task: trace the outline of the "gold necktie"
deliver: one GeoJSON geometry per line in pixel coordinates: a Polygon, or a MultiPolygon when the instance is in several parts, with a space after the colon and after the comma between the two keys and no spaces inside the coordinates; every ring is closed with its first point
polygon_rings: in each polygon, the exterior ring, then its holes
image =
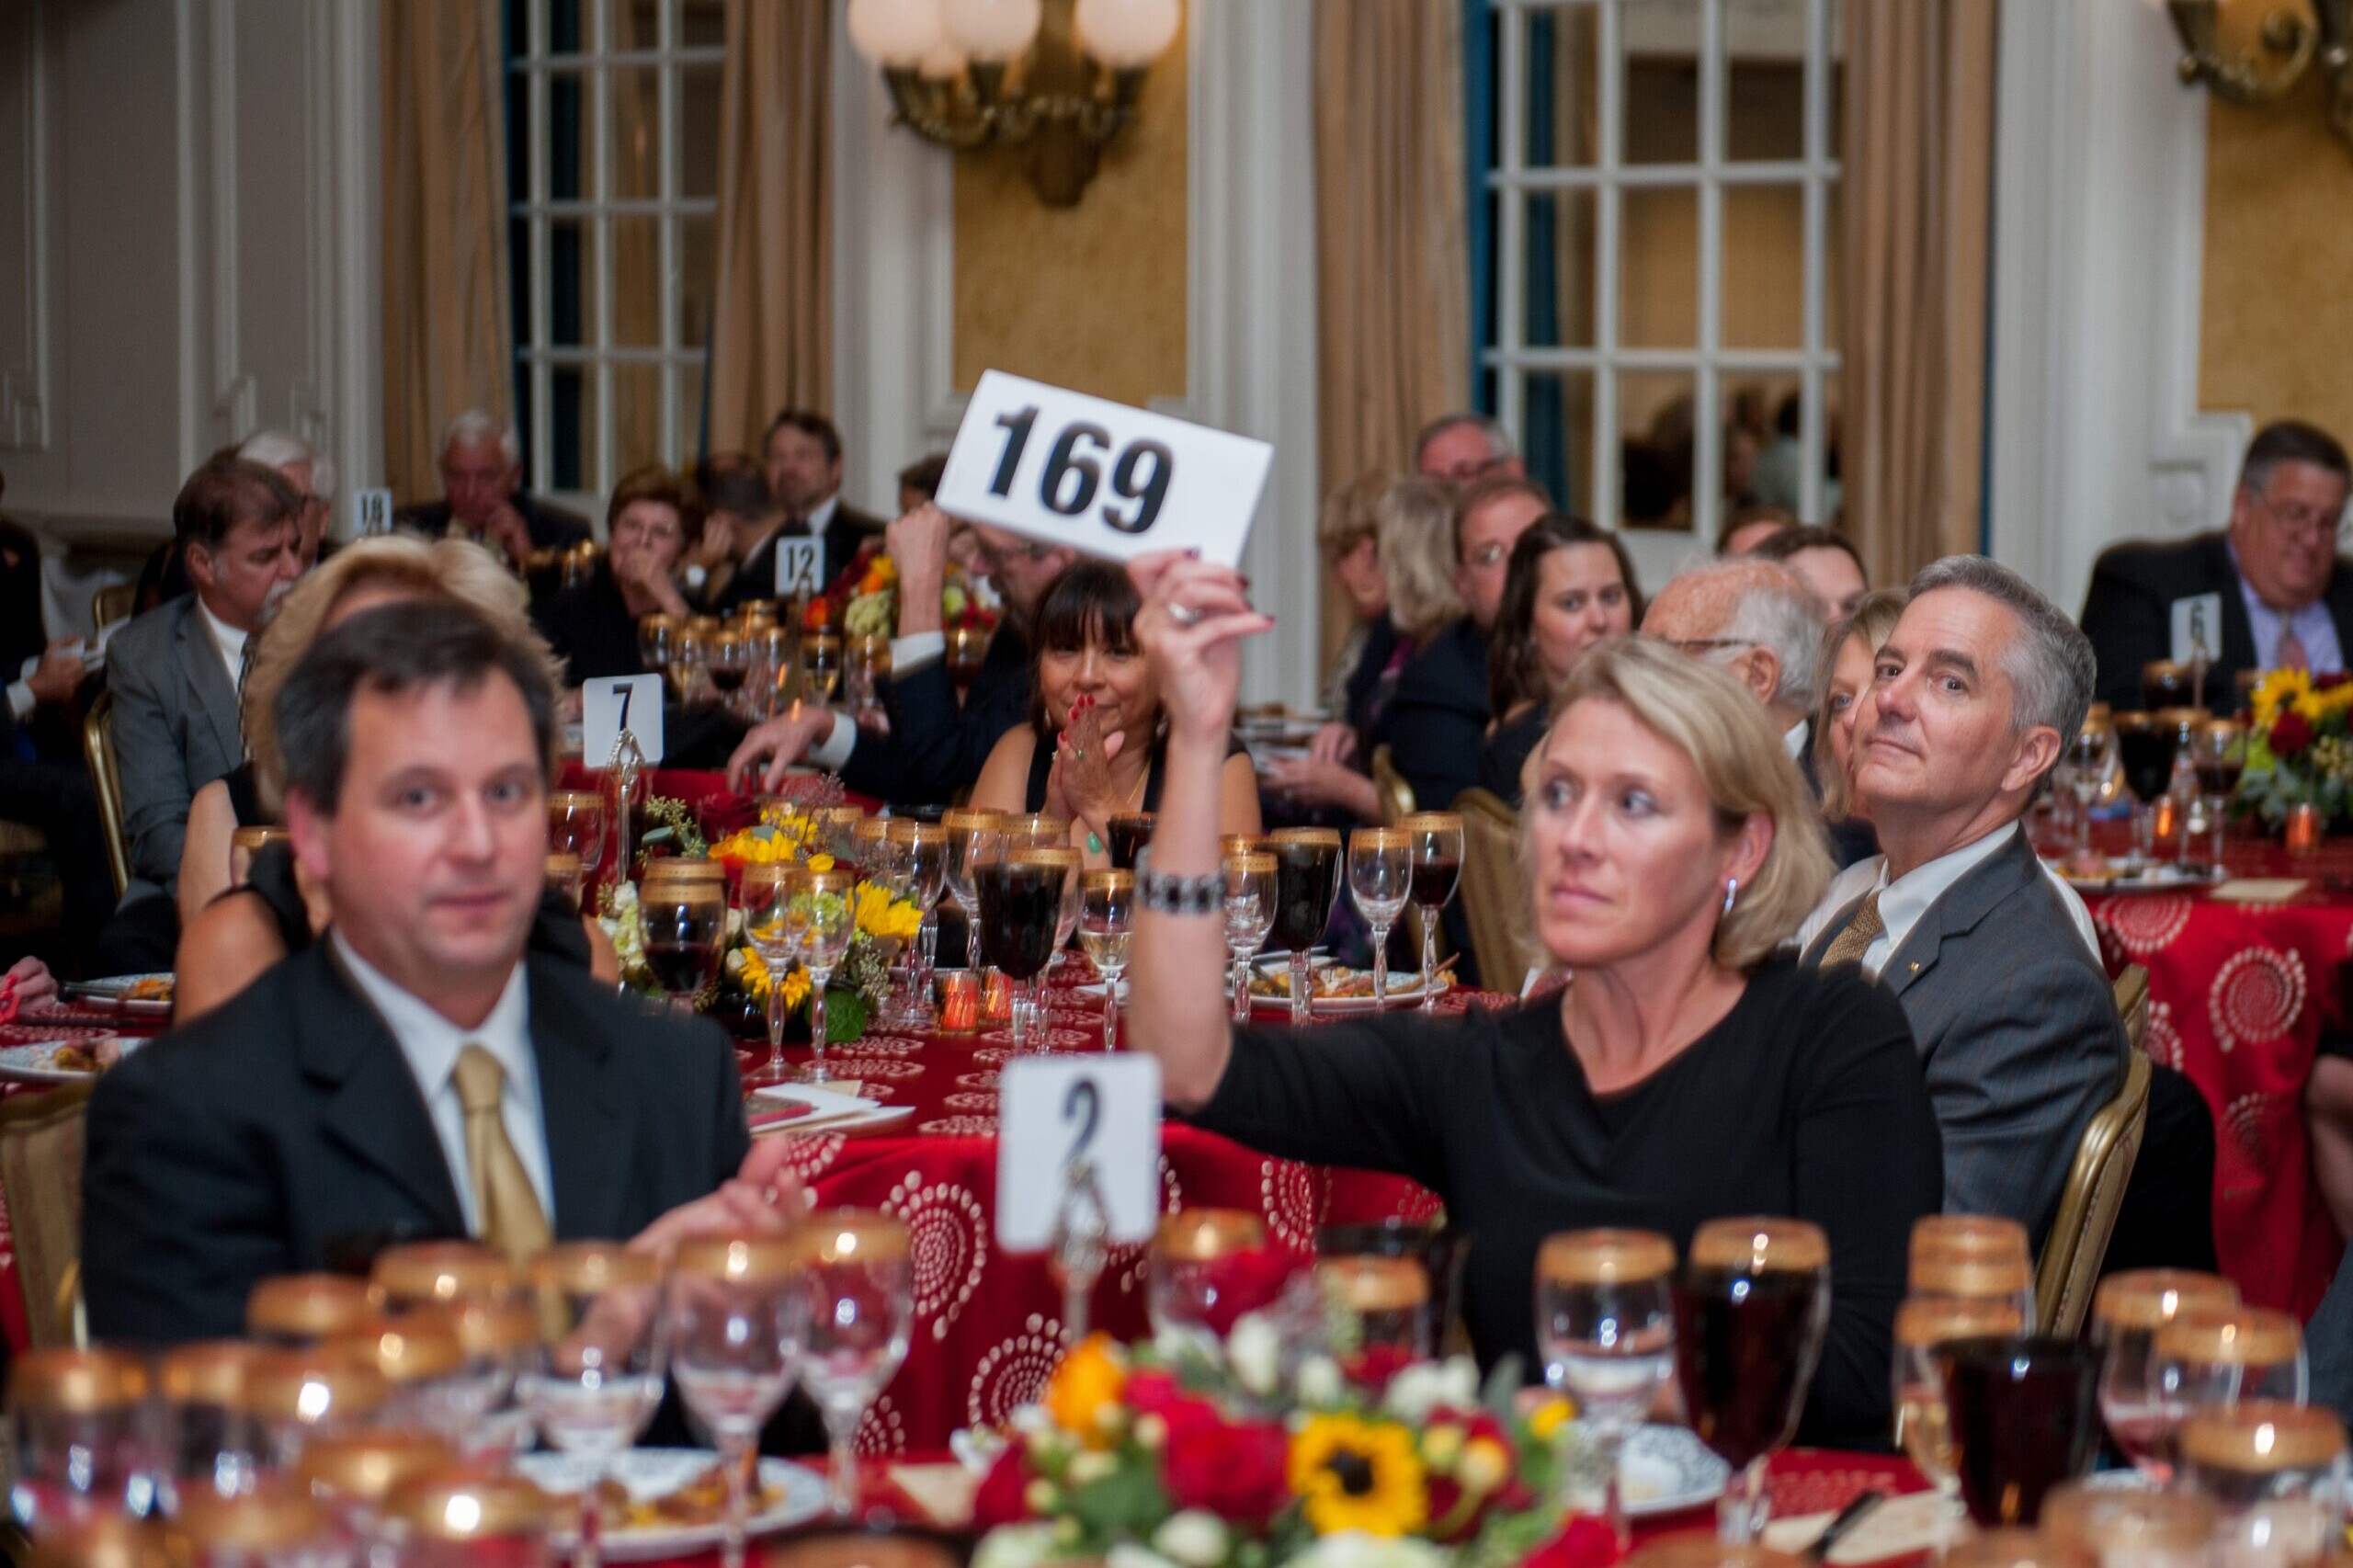
{"type": "Polygon", "coordinates": [[[463,1109],[466,1150],[482,1241],[518,1263],[551,1244],[551,1230],[537,1195],[509,1138],[501,1112],[505,1071],[495,1057],[477,1043],[462,1048],[452,1076],[463,1109]]]}
{"type": "Polygon", "coordinates": [[[1879,910],[1879,892],[1875,891],[1863,901],[1849,922],[1832,942],[1821,960],[1821,967],[1859,962],[1870,943],[1885,930],[1879,910]]]}

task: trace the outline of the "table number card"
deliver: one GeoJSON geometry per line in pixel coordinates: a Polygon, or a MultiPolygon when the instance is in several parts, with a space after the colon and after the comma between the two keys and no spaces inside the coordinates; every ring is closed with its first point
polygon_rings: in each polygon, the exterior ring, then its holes
{"type": "Polygon", "coordinates": [[[1072,1165],[1082,1157],[1092,1160],[1106,1208],[1111,1243],[1139,1243],[1150,1240],[1161,1218],[1160,1147],[1162,1104],[1159,1062],[1147,1054],[1029,1057],[1007,1063],[1001,1072],[996,1228],[1000,1244],[1010,1252],[1037,1252],[1052,1246],[1058,1211],[1072,1165]]]}
{"type": "Polygon", "coordinates": [[[951,516],[993,525],[1096,556],[1124,560],[1154,551],[1192,549],[1222,565],[1237,566],[1270,468],[1273,449],[1267,443],[991,369],[983,375],[968,404],[938,492],[938,506],[951,516]]]}
{"type": "Polygon", "coordinates": [[[583,762],[587,767],[599,768],[608,765],[622,728],[631,731],[647,763],[660,763],[664,754],[663,681],[658,674],[595,679],[583,683],[583,762]]]}
{"type": "Polygon", "coordinates": [[[779,537],[775,541],[775,595],[780,598],[796,596],[815,597],[826,586],[823,579],[823,540],[813,537],[779,537]]]}
{"type": "Polygon", "coordinates": [[[386,488],[357,489],[351,493],[351,521],[349,538],[363,539],[387,534],[392,530],[393,516],[392,493],[386,488]]]}

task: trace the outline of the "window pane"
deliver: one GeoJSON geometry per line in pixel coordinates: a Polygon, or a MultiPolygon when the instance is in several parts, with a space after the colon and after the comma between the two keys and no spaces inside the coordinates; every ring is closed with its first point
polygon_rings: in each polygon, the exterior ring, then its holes
{"type": "Polygon", "coordinates": [[[687,48],[717,48],[724,46],[725,38],[724,0],[681,0],[681,42],[687,48]]]}
{"type": "Polygon", "coordinates": [[[1620,28],[1625,63],[1623,149],[1628,164],[1690,163],[1698,161],[1698,56],[1699,24],[1698,0],[1650,0],[1622,8],[1620,28]]]}
{"type": "Polygon", "coordinates": [[[643,216],[620,216],[613,219],[613,342],[625,347],[660,347],[661,340],[662,282],[659,219],[643,216]]]}
{"type": "Polygon", "coordinates": [[[1598,131],[1596,42],[1597,13],[1587,6],[1567,10],[1522,13],[1527,83],[1526,165],[1531,167],[1591,165],[1596,160],[1598,131]]]}
{"type": "Polygon", "coordinates": [[[688,197],[710,198],[717,194],[719,153],[718,149],[722,68],[716,65],[681,67],[680,72],[680,110],[682,143],[679,152],[679,193],[688,197]]]}
{"type": "Polygon", "coordinates": [[[1692,187],[1628,188],[1622,194],[1620,269],[1620,343],[1628,347],[1690,347],[1695,346],[1698,286],[1697,234],[1698,194],[1692,187]]]}
{"type": "Polygon", "coordinates": [[[610,192],[613,199],[650,199],[661,196],[661,123],[659,99],[659,68],[650,66],[615,67],[609,74],[612,120],[610,192]]]}
{"type": "Polygon", "coordinates": [[[670,372],[678,384],[679,426],[675,462],[683,467],[704,449],[703,413],[706,369],[704,362],[699,358],[673,364],[670,372]]]}
{"type": "Polygon", "coordinates": [[[1619,411],[1621,434],[1620,512],[1625,526],[1687,529],[1690,527],[1694,443],[1692,376],[1683,371],[1624,371],[1619,375],[1619,411]]]}
{"type": "Polygon", "coordinates": [[[591,190],[586,162],[590,145],[588,113],[589,96],[585,79],[578,73],[555,73],[548,78],[547,194],[551,200],[581,200],[591,190]]]}
{"type": "Polygon", "coordinates": [[[1725,378],[1727,416],[1723,445],[1725,516],[1743,506],[1770,505],[1796,510],[1794,489],[1782,498],[1785,483],[1793,485],[1797,468],[1781,446],[1780,421],[1787,419],[1790,450],[1793,450],[1799,414],[1799,381],[1794,374],[1725,378]]]}
{"type": "Polygon", "coordinates": [[[679,346],[699,347],[709,345],[710,323],[716,285],[715,220],[708,217],[688,217],[679,220],[681,270],[677,300],[678,318],[676,328],[676,341],[679,346]]]}
{"type": "Polygon", "coordinates": [[[1837,159],[1842,157],[1843,111],[1843,54],[1844,41],[1842,0],[1827,0],[1827,31],[1830,58],[1826,66],[1831,74],[1827,87],[1826,144],[1820,154],[1825,158],[1837,159]]]}
{"type": "Polygon", "coordinates": [[[1803,77],[1810,6],[1783,0],[1727,0],[1724,27],[1727,58],[1726,158],[1744,161],[1796,160],[1804,157],[1803,77]]]}
{"type": "Polygon", "coordinates": [[[1522,371],[1523,393],[1521,429],[1524,460],[1529,475],[1543,483],[1564,510],[1582,515],[1590,510],[1592,494],[1593,373],[1588,371],[1522,371]]]}
{"type": "Polygon", "coordinates": [[[1835,353],[1842,348],[1846,276],[1844,271],[1845,245],[1843,228],[1843,185],[1838,182],[1828,182],[1824,187],[1825,208],[1824,272],[1824,347],[1835,353]]]}
{"type": "Polygon", "coordinates": [[[583,491],[596,487],[597,426],[594,370],[579,366],[558,366],[551,369],[550,379],[551,449],[550,458],[551,490],[583,491]]]}
{"type": "Polygon", "coordinates": [[[648,364],[626,364],[613,367],[615,460],[612,472],[615,480],[646,464],[663,460],[665,450],[661,399],[663,366],[648,364]]]}
{"type": "Polygon", "coordinates": [[[586,220],[563,219],[549,221],[546,317],[548,344],[578,347],[591,343],[594,265],[596,227],[586,220]]]}
{"type": "Polygon", "coordinates": [[[553,53],[577,53],[586,46],[586,6],[595,0],[544,0],[549,21],[547,34],[549,52],[553,53]]]}
{"type": "Polygon", "coordinates": [[[1594,343],[1593,260],[1596,242],[1596,197],[1588,190],[1527,192],[1523,231],[1524,344],[1533,347],[1590,347],[1594,343]]]}
{"type": "Polygon", "coordinates": [[[1800,185],[1725,187],[1722,192],[1722,342],[1728,348],[1802,348],[1803,341],[1803,191],[1800,185]]]}

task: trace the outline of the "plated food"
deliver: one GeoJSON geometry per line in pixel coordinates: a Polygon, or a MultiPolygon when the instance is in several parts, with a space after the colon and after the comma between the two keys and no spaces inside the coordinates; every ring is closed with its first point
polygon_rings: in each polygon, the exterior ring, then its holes
{"type": "MultiPolygon", "coordinates": [[[[1373,974],[1370,969],[1359,969],[1326,959],[1316,959],[1310,972],[1312,1009],[1338,1013],[1372,1010],[1373,1005],[1373,974]]],[[[1254,1008],[1288,1007],[1290,995],[1290,973],[1287,959],[1258,963],[1253,970],[1250,988],[1254,1008]]],[[[1420,971],[1392,970],[1388,975],[1388,1001],[1392,1006],[1406,1002],[1419,1002],[1425,992],[1420,971]]],[[[1453,984],[1452,976],[1442,970],[1436,978],[1436,987],[1441,994],[1453,984]]]]}
{"type": "Polygon", "coordinates": [[[96,1077],[117,1064],[124,1055],[144,1043],[141,1038],[112,1035],[82,1034],[63,1039],[0,1048],[0,1080],[52,1085],[84,1081],[96,1077]]]}
{"type": "Polygon", "coordinates": [[[2138,854],[2110,857],[2093,851],[2079,851],[2054,864],[2062,878],[2077,892],[2112,893],[2190,890],[2215,885],[2224,879],[2222,867],[2201,860],[2159,860],[2138,854]]]}
{"type": "MultiPolygon", "coordinates": [[[[641,1561],[675,1556],[717,1544],[724,1533],[726,1479],[717,1456],[705,1449],[634,1449],[619,1456],[598,1489],[603,1506],[602,1540],[608,1561],[641,1561]]],[[[804,1466],[766,1458],[759,1462],[748,1523],[752,1534],[771,1533],[818,1517],[826,1508],[824,1481],[804,1466]]],[[[589,1481],[585,1462],[560,1453],[519,1455],[516,1469],[545,1491],[576,1500],[589,1481]]],[[[567,1552],[577,1534],[576,1522],[558,1525],[556,1546],[567,1552]]]]}
{"type": "Polygon", "coordinates": [[[69,1001],[87,1010],[103,1013],[117,1012],[134,1017],[167,1017],[172,1009],[175,994],[175,977],[169,972],[150,972],[118,976],[69,984],[63,992],[69,1001]]]}

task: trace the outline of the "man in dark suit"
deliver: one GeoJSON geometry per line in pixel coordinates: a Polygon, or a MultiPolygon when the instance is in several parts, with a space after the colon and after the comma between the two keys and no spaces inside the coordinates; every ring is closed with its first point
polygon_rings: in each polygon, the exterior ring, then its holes
{"type": "Polygon", "coordinates": [[[521,491],[521,449],[512,428],[483,410],[469,410],[453,419],[442,437],[438,462],[445,494],[442,499],[404,506],[395,515],[395,526],[430,538],[464,537],[496,551],[517,571],[523,570],[534,551],[566,549],[594,539],[589,521],[565,509],[521,491]]]}
{"type": "Polygon", "coordinates": [[[2243,670],[2296,666],[2325,674],[2346,669],[2353,643],[2353,574],[2336,549],[2353,471],[2340,444],[2325,432],[2302,422],[2282,420],[2259,431],[2245,456],[2226,529],[2166,543],[2122,543],[2106,551],[2096,564],[2080,621],[2098,658],[2097,698],[2120,710],[2143,707],[2140,676],[2146,663],[2188,660],[2201,642],[2208,666],[2205,702],[2221,711],[2236,706],[2233,679],[2243,670]]]}
{"type": "Polygon", "coordinates": [[[881,690],[891,727],[887,735],[859,727],[845,715],[816,707],[778,716],[750,732],[730,763],[731,777],[741,783],[747,771],[765,763],[767,786],[774,789],[785,767],[800,760],[841,774],[848,787],[903,804],[940,804],[971,788],[996,741],[1028,716],[1033,687],[1027,620],[1054,578],[1077,558],[1075,552],[984,526],[973,528],[977,551],[1005,604],[1005,613],[974,678],[961,700],[946,668],[941,599],[953,519],[926,502],[889,526],[889,549],[899,572],[899,631],[892,642],[892,675],[881,690]]]}
{"type": "Polygon", "coordinates": [[[99,1337],[162,1344],[238,1334],[253,1284],[273,1275],[359,1263],[384,1241],[472,1234],[518,1258],[554,1239],[627,1238],[658,1245],[697,1228],[782,1226],[769,1196],[784,1151],[750,1153],[732,1050],[715,1027],[617,999],[574,968],[524,954],[542,889],[546,785],[556,748],[556,697],[541,661],[460,605],[422,600],[362,611],[322,637],[282,688],[274,711],[287,767],[288,824],[301,868],[326,889],[335,916],[329,937],[266,973],[233,1001],[131,1057],[101,1081],[90,1105],[82,1257],[89,1322],[99,1337]]]}
{"type": "Polygon", "coordinates": [[[869,541],[880,541],[884,522],[847,506],[840,494],[844,469],[841,436],[829,419],[811,410],[785,409],[775,417],[763,438],[762,460],[772,510],[764,529],[738,542],[738,565],[732,579],[713,601],[713,608],[722,613],[749,598],[776,596],[778,540],[811,536],[823,541],[820,591],[848,571],[869,541]]]}
{"type": "Polygon", "coordinates": [[[1856,786],[1885,852],[1842,873],[1800,935],[1808,963],[1855,963],[1894,991],[1912,1027],[1943,1136],[1947,1211],[2006,1215],[2021,1222],[2038,1247],[2052,1221],[2082,1128],[2120,1086],[2128,1045],[2107,978],[2018,821],[2089,705],[2094,666],[2089,642],[2057,608],[2006,568],[1975,556],[1946,558],[1919,574],[1858,718],[1856,786]]]}

